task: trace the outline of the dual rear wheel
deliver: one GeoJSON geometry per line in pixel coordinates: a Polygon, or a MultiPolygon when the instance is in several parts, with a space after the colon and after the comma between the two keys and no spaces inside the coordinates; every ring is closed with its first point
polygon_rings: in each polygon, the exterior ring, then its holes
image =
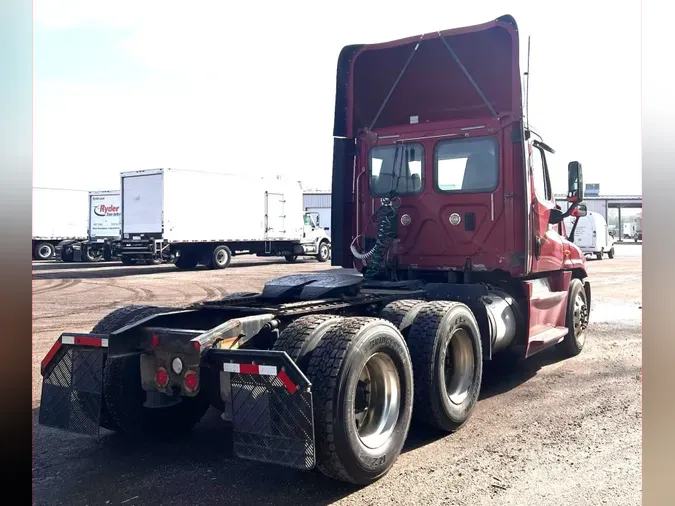
{"type": "Polygon", "coordinates": [[[274,349],[285,351],[295,360],[313,385],[317,468],[331,478],[359,484],[371,483],[387,473],[402,451],[413,417],[419,421],[449,432],[459,429],[466,423],[477,401],[482,375],[482,354],[478,327],[471,311],[464,304],[447,302],[397,301],[384,308],[379,318],[316,315],[300,318],[286,328],[274,345],[274,349]]]}

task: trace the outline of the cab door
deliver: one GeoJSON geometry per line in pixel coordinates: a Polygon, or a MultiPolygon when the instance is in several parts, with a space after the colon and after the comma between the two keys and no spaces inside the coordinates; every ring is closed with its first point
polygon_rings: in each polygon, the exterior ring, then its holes
{"type": "Polygon", "coordinates": [[[531,272],[541,272],[554,271],[562,268],[563,260],[563,244],[562,237],[558,232],[557,227],[549,223],[550,213],[556,207],[551,186],[545,150],[542,146],[535,142],[528,142],[528,159],[529,175],[531,183],[531,227],[532,233],[531,242],[532,260],[531,272]]]}

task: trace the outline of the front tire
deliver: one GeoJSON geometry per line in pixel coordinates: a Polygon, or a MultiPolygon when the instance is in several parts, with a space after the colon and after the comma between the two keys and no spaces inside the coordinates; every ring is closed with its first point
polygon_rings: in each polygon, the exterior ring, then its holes
{"type": "Polygon", "coordinates": [[[615,255],[615,251],[613,245],[612,247],[607,253],[609,259],[613,259],[615,255]]]}
{"type": "Polygon", "coordinates": [[[481,338],[477,322],[472,312],[466,305],[457,302],[435,301],[426,304],[418,313],[411,327],[407,341],[415,373],[415,399],[414,416],[417,420],[447,432],[453,432],[460,429],[469,419],[477,402],[481,387],[483,366],[481,338]]]}
{"type": "Polygon", "coordinates": [[[339,321],[327,331],[313,352],[309,362],[307,375],[313,385],[314,392],[317,468],[325,475],[334,479],[362,485],[372,483],[387,473],[399,456],[408,433],[412,412],[413,390],[413,373],[409,354],[402,335],[392,324],[381,319],[360,317],[350,317],[339,321]]]}
{"type": "Polygon", "coordinates": [[[583,284],[580,280],[575,278],[571,280],[568,295],[566,325],[568,329],[568,333],[562,342],[557,345],[566,357],[572,357],[581,353],[585,344],[586,338],[586,330],[588,323],[590,310],[586,293],[583,284]]]}
{"type": "Polygon", "coordinates": [[[329,259],[330,255],[330,247],[328,243],[329,242],[323,241],[319,246],[318,252],[316,257],[319,262],[325,262],[329,259]]]}

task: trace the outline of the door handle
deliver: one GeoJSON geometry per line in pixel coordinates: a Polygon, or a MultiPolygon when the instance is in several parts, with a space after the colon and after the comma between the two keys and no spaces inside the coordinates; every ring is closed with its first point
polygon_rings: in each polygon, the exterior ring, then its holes
{"type": "Polygon", "coordinates": [[[536,236],[535,239],[534,246],[534,250],[535,258],[538,260],[540,257],[541,253],[541,249],[543,240],[538,236],[536,236]]]}

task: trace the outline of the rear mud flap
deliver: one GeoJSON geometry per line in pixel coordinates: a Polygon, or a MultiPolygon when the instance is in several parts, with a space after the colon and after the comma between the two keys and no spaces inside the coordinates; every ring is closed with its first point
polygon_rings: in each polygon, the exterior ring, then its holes
{"type": "Polygon", "coordinates": [[[221,396],[225,402],[224,418],[232,421],[234,454],[239,458],[284,466],[301,470],[311,470],[315,465],[315,452],[312,395],[309,382],[285,352],[271,351],[218,351],[212,352],[220,364],[220,384],[221,396]]]}
{"type": "Polygon", "coordinates": [[[100,347],[79,346],[61,344],[43,371],[42,395],[39,413],[39,424],[75,433],[93,436],[99,435],[102,409],[102,388],[103,370],[107,349],[100,347]]]}

